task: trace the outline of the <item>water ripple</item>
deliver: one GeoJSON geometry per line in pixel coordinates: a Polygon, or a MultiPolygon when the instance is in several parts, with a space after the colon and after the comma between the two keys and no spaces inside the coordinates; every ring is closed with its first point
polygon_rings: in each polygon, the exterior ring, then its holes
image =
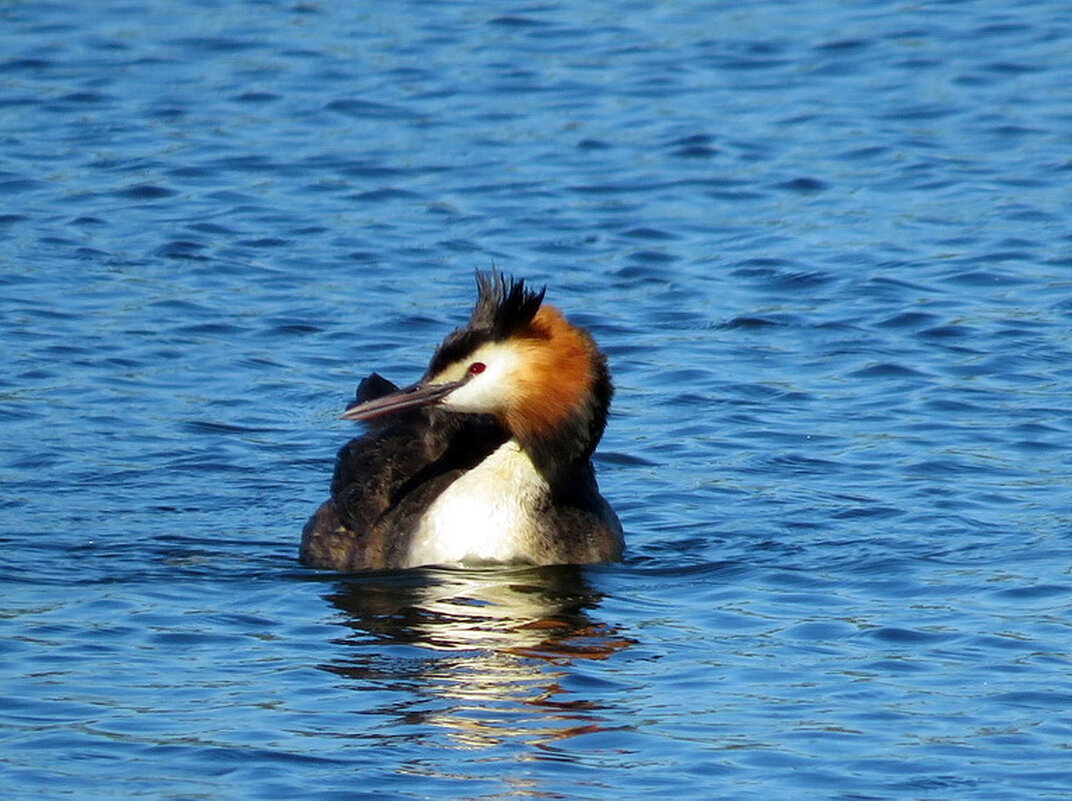
{"type": "Polygon", "coordinates": [[[691,798],[926,798],[1066,798],[1069,689],[1070,434],[1067,245],[1067,9],[1050,1],[1012,9],[981,3],[891,9],[857,4],[662,5],[650,8],[553,3],[491,10],[465,4],[202,4],[179,15],[171,5],[7,3],[0,33],[0,196],[0,422],[4,436],[0,509],[0,731],[4,784],[13,796],[260,798],[638,798],[668,792],[691,798]],[[423,571],[347,578],[300,568],[293,558],[301,524],[326,492],[333,455],[354,429],[335,416],[370,369],[402,382],[418,378],[436,341],[467,317],[473,269],[494,266],[548,284],[548,298],[592,330],[610,358],[618,393],[596,468],[628,534],[625,563],[582,570],[423,571]]]}

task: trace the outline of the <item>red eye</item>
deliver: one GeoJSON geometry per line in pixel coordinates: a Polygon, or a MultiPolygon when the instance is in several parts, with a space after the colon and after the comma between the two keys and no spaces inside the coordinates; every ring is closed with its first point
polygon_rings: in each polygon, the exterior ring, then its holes
{"type": "Polygon", "coordinates": [[[473,362],[469,367],[467,372],[471,375],[477,375],[485,371],[486,367],[485,363],[479,362],[473,362]]]}

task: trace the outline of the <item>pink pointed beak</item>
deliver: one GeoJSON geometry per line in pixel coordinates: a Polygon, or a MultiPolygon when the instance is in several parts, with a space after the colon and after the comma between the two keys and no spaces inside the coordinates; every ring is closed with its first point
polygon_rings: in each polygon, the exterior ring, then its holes
{"type": "Polygon", "coordinates": [[[416,384],[386,395],[353,406],[340,415],[340,419],[360,421],[373,419],[382,416],[437,403],[450,393],[462,385],[464,380],[437,384],[416,384]]]}

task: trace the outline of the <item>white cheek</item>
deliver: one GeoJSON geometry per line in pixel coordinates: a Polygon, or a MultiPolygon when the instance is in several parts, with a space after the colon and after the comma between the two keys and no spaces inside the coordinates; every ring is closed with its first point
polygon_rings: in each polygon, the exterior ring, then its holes
{"type": "Polygon", "coordinates": [[[504,399],[499,388],[492,383],[483,380],[485,373],[470,380],[465,386],[453,392],[440,403],[443,408],[461,412],[486,413],[492,413],[502,407],[504,399]]]}
{"type": "Polygon", "coordinates": [[[461,412],[480,413],[494,413],[503,409],[508,399],[511,374],[516,365],[512,354],[501,349],[478,351],[472,358],[473,362],[481,362],[485,364],[485,369],[482,373],[472,376],[466,384],[448,395],[441,403],[442,408],[461,412]]]}

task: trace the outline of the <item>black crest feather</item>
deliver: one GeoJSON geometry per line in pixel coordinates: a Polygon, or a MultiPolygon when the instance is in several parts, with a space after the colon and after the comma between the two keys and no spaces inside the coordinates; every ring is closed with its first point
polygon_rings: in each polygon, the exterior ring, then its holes
{"type": "Polygon", "coordinates": [[[542,303],[546,289],[535,291],[526,288],[523,279],[508,278],[497,272],[485,273],[477,271],[476,276],[478,295],[468,325],[449,334],[434,354],[427,372],[428,377],[436,374],[450,364],[460,360],[483,344],[507,339],[532,321],[542,303]]]}
{"type": "Polygon", "coordinates": [[[486,273],[476,272],[478,295],[470,320],[470,327],[489,331],[494,341],[500,341],[509,337],[517,330],[531,322],[542,303],[546,290],[534,291],[526,289],[524,279],[507,278],[498,272],[486,273]]]}

